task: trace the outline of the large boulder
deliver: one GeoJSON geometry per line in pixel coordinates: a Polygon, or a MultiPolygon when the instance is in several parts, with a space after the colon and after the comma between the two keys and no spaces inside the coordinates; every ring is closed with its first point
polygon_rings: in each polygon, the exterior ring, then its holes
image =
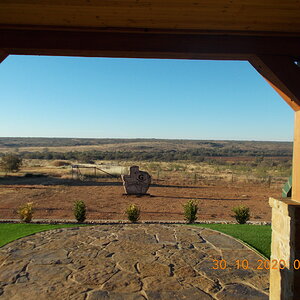
{"type": "Polygon", "coordinates": [[[122,179],[124,188],[125,189],[125,193],[129,195],[141,195],[146,194],[151,183],[151,177],[147,172],[141,171],[140,171],[138,166],[131,166],[130,169],[130,175],[122,175],[122,179]]]}

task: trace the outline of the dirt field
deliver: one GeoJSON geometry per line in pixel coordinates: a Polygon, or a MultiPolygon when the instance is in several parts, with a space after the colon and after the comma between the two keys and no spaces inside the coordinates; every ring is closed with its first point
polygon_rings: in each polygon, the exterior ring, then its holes
{"type": "Polygon", "coordinates": [[[20,205],[26,202],[33,202],[36,209],[33,218],[54,219],[73,219],[73,201],[78,200],[84,200],[87,206],[87,219],[94,220],[102,219],[109,220],[122,220],[127,219],[123,212],[129,204],[135,203],[141,207],[141,220],[183,220],[182,205],[190,199],[198,199],[200,211],[197,220],[233,220],[232,213],[232,207],[242,204],[250,207],[252,221],[271,221],[271,210],[268,203],[269,197],[280,197],[281,189],[277,187],[269,187],[264,184],[226,183],[216,183],[215,185],[193,184],[186,185],[170,180],[158,181],[150,187],[149,192],[151,196],[139,197],[123,195],[124,190],[120,179],[101,179],[97,181],[72,181],[68,179],[49,177],[25,178],[12,177],[12,178],[0,178],[0,219],[13,218],[18,218],[16,210],[20,205]]]}

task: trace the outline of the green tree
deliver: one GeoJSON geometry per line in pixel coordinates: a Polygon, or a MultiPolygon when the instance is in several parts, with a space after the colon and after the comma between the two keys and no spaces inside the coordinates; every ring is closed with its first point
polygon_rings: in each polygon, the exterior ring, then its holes
{"type": "Polygon", "coordinates": [[[18,155],[11,153],[9,153],[2,156],[0,163],[0,167],[3,171],[8,172],[15,172],[19,171],[22,164],[22,157],[21,159],[18,155]]]}

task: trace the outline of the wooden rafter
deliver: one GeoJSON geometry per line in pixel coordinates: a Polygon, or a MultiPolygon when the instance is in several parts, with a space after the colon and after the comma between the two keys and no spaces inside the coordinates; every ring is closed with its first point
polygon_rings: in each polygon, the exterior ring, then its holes
{"type": "Polygon", "coordinates": [[[296,111],[300,111],[300,68],[295,62],[295,58],[290,56],[278,55],[256,55],[249,60],[253,66],[270,84],[289,105],[296,111]]]}
{"type": "Polygon", "coordinates": [[[5,51],[1,51],[0,49],[0,63],[5,60],[8,55],[5,51]]]}

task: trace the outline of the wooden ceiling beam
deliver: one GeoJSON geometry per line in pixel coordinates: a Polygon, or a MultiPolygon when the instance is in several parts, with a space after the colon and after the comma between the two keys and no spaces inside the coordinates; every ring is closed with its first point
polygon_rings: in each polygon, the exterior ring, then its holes
{"type": "Polygon", "coordinates": [[[49,30],[29,30],[7,29],[0,29],[0,48],[10,54],[41,55],[107,57],[161,58],[208,59],[248,60],[253,54],[299,56],[300,58],[300,37],[279,37],[271,36],[267,37],[261,36],[215,35],[179,34],[161,33],[131,33],[109,32],[65,31],[49,30]]]}
{"type": "Polygon", "coordinates": [[[294,57],[278,55],[254,55],[249,61],[253,66],[270,84],[289,105],[296,111],[300,111],[300,67],[295,63],[295,59],[294,57]]]}

